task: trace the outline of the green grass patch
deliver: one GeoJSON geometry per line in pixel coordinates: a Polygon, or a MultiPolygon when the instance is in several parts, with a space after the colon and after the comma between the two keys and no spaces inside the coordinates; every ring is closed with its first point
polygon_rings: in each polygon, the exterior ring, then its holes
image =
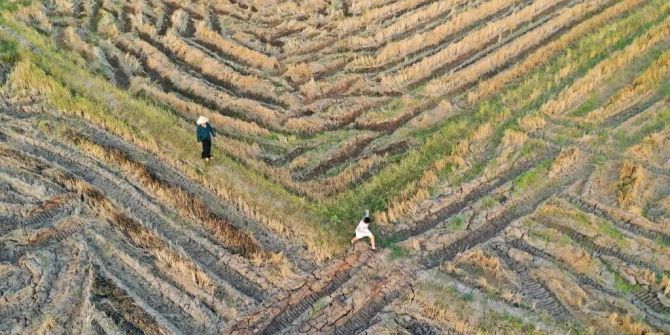
{"type": "Polygon", "coordinates": [[[19,58],[18,47],[18,43],[13,40],[4,39],[0,35],[0,63],[6,63],[13,64],[17,62],[19,58]]]}
{"type": "Polygon", "coordinates": [[[470,302],[474,300],[474,294],[470,292],[469,292],[462,294],[462,299],[467,302],[470,302]]]}
{"type": "Polygon", "coordinates": [[[310,317],[314,316],[316,314],[326,306],[326,298],[328,297],[324,297],[324,298],[317,300],[312,306],[308,313],[310,317]]]}
{"type": "Polygon", "coordinates": [[[601,225],[601,230],[606,234],[614,239],[618,241],[623,241],[624,237],[622,233],[615,227],[614,227],[612,223],[608,222],[605,223],[601,225]]]}
{"type": "Polygon", "coordinates": [[[487,210],[492,208],[499,204],[498,200],[492,196],[490,195],[486,195],[488,196],[483,197],[481,201],[482,201],[482,207],[487,210]]]}
{"type": "Polygon", "coordinates": [[[519,154],[518,159],[526,158],[538,152],[540,152],[546,147],[546,143],[542,140],[530,138],[519,150],[519,154]]]}
{"type": "Polygon", "coordinates": [[[572,141],[581,137],[586,133],[584,127],[580,126],[576,126],[569,128],[563,128],[559,134],[557,134],[556,139],[557,144],[564,145],[569,145],[572,141]]]}
{"type": "MultiPolygon", "coordinates": [[[[641,142],[646,137],[654,133],[656,133],[670,127],[670,109],[666,108],[659,112],[652,118],[644,120],[644,123],[638,130],[634,131],[619,130],[614,137],[615,145],[619,148],[627,148],[641,142]]],[[[665,85],[669,85],[670,81],[669,79],[665,85]]]]}
{"type": "Polygon", "coordinates": [[[450,218],[449,228],[454,231],[458,231],[462,230],[464,225],[464,221],[465,221],[462,215],[456,215],[450,218]]]}
{"type": "Polygon", "coordinates": [[[585,213],[578,211],[571,210],[569,215],[572,220],[581,225],[587,227],[591,226],[592,222],[590,217],[585,213]]]}
{"type": "MultiPolygon", "coordinates": [[[[480,161],[475,164],[463,174],[459,175],[455,174],[450,174],[450,178],[447,178],[451,184],[455,185],[471,180],[482,173],[487,164],[483,161],[480,161]]],[[[453,172],[453,170],[449,171],[445,171],[444,175],[449,175],[450,172],[453,172]]]]}
{"type": "Polygon", "coordinates": [[[670,243],[665,240],[664,239],[660,237],[656,237],[654,240],[654,241],[657,245],[664,246],[670,248],[670,243]]]}
{"type": "Polygon", "coordinates": [[[580,325],[575,324],[574,321],[569,321],[565,324],[564,328],[568,330],[567,331],[566,334],[575,335],[590,335],[594,334],[592,332],[585,329],[580,325]]]}
{"type": "Polygon", "coordinates": [[[569,237],[565,235],[561,235],[560,240],[559,238],[559,243],[562,245],[568,245],[572,243],[572,241],[569,237]]]}
{"type": "Polygon", "coordinates": [[[535,237],[541,239],[547,242],[551,241],[552,237],[552,235],[548,232],[545,230],[544,230],[536,231],[538,230],[534,230],[530,233],[535,237]]]}
{"type": "Polygon", "coordinates": [[[597,94],[591,94],[587,100],[579,106],[572,112],[567,115],[577,117],[584,116],[597,107],[602,104],[604,99],[601,95],[597,94]]]}
{"type": "Polygon", "coordinates": [[[607,156],[606,155],[602,153],[598,153],[593,156],[592,161],[595,164],[601,166],[605,164],[608,160],[607,156]]]}
{"type": "Polygon", "coordinates": [[[534,168],[524,172],[517,177],[513,181],[513,186],[514,192],[518,193],[528,189],[533,186],[538,184],[541,179],[547,172],[550,164],[550,160],[545,160],[538,166],[534,168]]]}
{"type": "Polygon", "coordinates": [[[620,275],[616,274],[615,275],[615,286],[618,291],[627,294],[632,292],[634,288],[634,286],[632,285],[622,277],[620,275]]]}
{"type": "Polygon", "coordinates": [[[400,259],[409,257],[410,253],[411,252],[407,249],[401,246],[394,243],[389,246],[390,251],[389,255],[390,259],[400,259]]]}
{"type": "Polygon", "coordinates": [[[664,80],[662,84],[659,86],[658,91],[658,92],[661,96],[666,97],[670,96],[670,80],[664,80]]]}
{"type": "MultiPolygon", "coordinates": [[[[494,310],[486,310],[479,326],[480,333],[493,334],[518,334],[535,335],[546,334],[538,329],[532,323],[528,323],[519,318],[508,313],[501,313],[494,310]]],[[[548,323],[553,323],[550,319],[548,323]]]]}
{"type": "MultiPolygon", "coordinates": [[[[4,0],[0,1],[0,12],[13,12],[20,8],[28,5],[32,3],[32,0],[4,0]]],[[[2,22],[2,20],[0,17],[0,22],[2,22]]]]}
{"type": "Polygon", "coordinates": [[[628,294],[634,291],[638,286],[631,284],[618,273],[610,264],[605,262],[604,264],[607,271],[613,275],[615,282],[615,286],[616,290],[624,294],[628,294]]]}

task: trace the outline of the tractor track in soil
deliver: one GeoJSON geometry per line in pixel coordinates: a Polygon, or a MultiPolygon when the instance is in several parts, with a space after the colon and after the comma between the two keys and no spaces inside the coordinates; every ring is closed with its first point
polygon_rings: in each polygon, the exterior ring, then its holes
{"type": "Polygon", "coordinates": [[[510,205],[500,213],[492,218],[488,218],[486,222],[468,233],[458,238],[443,249],[428,254],[422,261],[424,266],[430,268],[437,266],[443,262],[451,260],[458,254],[464,251],[468,250],[493,238],[510,225],[514,221],[526,215],[531,213],[542,203],[551,197],[559,193],[566,187],[580,178],[589,169],[588,166],[575,167],[569,176],[562,176],[551,185],[545,187],[530,198],[521,199],[516,203],[510,205]]]}
{"type": "MultiPolygon", "coordinates": [[[[636,285],[628,292],[621,292],[601,274],[583,274],[563,261],[556,249],[541,250],[536,239],[511,237],[525,217],[543,217],[538,209],[546,203],[560,202],[610,223],[627,237],[650,239],[659,244],[670,244],[670,235],[647,220],[600,203],[600,197],[571,193],[599,164],[602,157],[620,161],[631,156],[575,139],[560,140],[562,130],[587,131],[569,117],[549,119],[550,130],[527,134],[543,148],[529,156],[506,155],[500,140],[507,124],[494,127],[496,133],[483,150],[469,150],[464,159],[476,163],[475,177],[468,175],[443,194],[427,201],[429,208],[418,221],[400,221],[394,230],[381,232],[409,254],[397,259],[393,248],[374,253],[359,243],[326,265],[318,265],[306,254],[304,244],[281,236],[221,197],[207,184],[195,180],[186,160],[166,158],[169,152],[151,153],[132,143],[81,120],[46,111],[50,103],[22,97],[26,92],[17,92],[23,101],[0,103],[0,159],[16,153],[17,161],[0,162],[0,208],[10,208],[8,215],[0,214],[0,249],[12,249],[0,254],[0,272],[12,271],[10,277],[25,278],[26,288],[0,298],[0,318],[38,317],[39,309],[55,313],[60,303],[71,318],[62,324],[85,333],[297,334],[302,333],[354,334],[387,326],[417,334],[459,333],[445,323],[434,327],[415,313],[390,325],[402,304],[391,304],[410,291],[418,273],[433,275],[463,252],[479,248],[499,260],[525,298],[551,317],[546,319],[535,311],[525,311],[523,321],[552,324],[574,320],[577,309],[534,267],[537,263],[561,270],[567,280],[585,288],[599,307],[606,304],[609,312],[643,314],[649,327],[670,333],[670,309],[657,283],[636,285]],[[233,250],[238,244],[227,244],[215,230],[190,216],[180,205],[171,206],[147,186],[157,185],[203,202],[208,218],[226,221],[268,253],[283,254],[298,276],[282,281],[261,271],[276,269],[233,250]],[[554,160],[561,174],[539,181],[541,189],[521,182],[554,160]],[[563,171],[558,151],[568,146],[588,157],[563,171]],[[129,167],[95,161],[97,147],[120,154],[129,167]],[[47,134],[54,121],[91,143],[82,143],[63,135],[47,134]],[[451,229],[450,219],[457,215],[470,218],[464,230],[451,229]],[[533,265],[517,259],[510,250],[526,252],[534,257],[533,265]],[[184,269],[193,271],[189,282],[177,280],[184,269]],[[21,127],[44,121],[36,134],[21,127]],[[137,163],[150,178],[130,174],[137,163]],[[23,159],[39,163],[38,167],[20,166],[23,159]],[[89,293],[66,300],[80,288],[89,293]],[[156,243],[145,245],[137,231],[156,243]],[[118,222],[111,213],[116,213],[132,224],[118,222]],[[41,188],[30,193],[23,184],[41,188]],[[500,162],[493,174],[488,168],[500,162]],[[59,184],[58,175],[69,181],[59,184]]],[[[289,166],[294,182],[328,186],[331,171],[338,174],[355,162],[387,150],[378,145],[407,134],[405,124],[449,98],[465,105],[464,94],[479,83],[467,83],[431,97],[417,89],[429,81],[487,61],[521,37],[551,25],[556,29],[495,64],[490,72],[481,71],[482,81],[521,63],[522,54],[533,53],[589,18],[627,0],[607,0],[559,26],[552,20],[571,6],[591,0],[560,0],[542,3],[538,11],[515,15],[536,1],[523,0],[491,9],[429,47],[419,46],[404,56],[391,56],[383,64],[364,69],[347,67],[356,56],[374,56],[388,44],[402,41],[413,33],[426,32],[483,2],[461,1],[442,16],[422,18],[370,47],[350,48],[318,39],[337,39],[336,27],[345,27],[355,38],[364,37],[436,2],[423,0],[398,7],[394,2],[379,1],[380,14],[366,27],[357,17],[348,22],[350,1],[329,10],[325,5],[301,7],[298,15],[284,12],[293,8],[280,1],[278,14],[237,1],[203,8],[167,0],[120,4],[101,0],[74,3],[74,14],[61,13],[58,4],[45,7],[57,35],[73,26],[84,47],[98,48],[99,15],[115,29],[109,49],[101,50],[112,69],[105,79],[127,90],[136,70],[141,79],[157,79],[162,89],[195,107],[201,105],[268,130],[272,135],[227,134],[261,153],[232,157],[246,167],[266,163],[269,170],[289,166]],[[183,27],[187,30],[176,34],[184,43],[243,76],[255,76],[279,91],[265,92],[218,76],[222,73],[199,68],[198,61],[178,58],[179,51],[166,44],[169,29],[183,27]],[[256,68],[193,36],[195,23],[205,24],[225,39],[288,64],[275,71],[256,68]],[[366,95],[416,99],[395,119],[373,122],[362,116],[385,103],[356,110],[330,110],[335,103],[360,103],[352,94],[366,95]],[[374,135],[346,152],[300,168],[313,149],[335,150],[329,132],[368,130],[374,135]],[[488,21],[503,29],[498,37],[487,37],[474,47],[447,56],[451,45],[487,25],[488,21]],[[322,96],[310,106],[301,89],[310,75],[319,82],[315,91],[334,83],[345,85],[347,91],[322,96]],[[315,117],[295,127],[325,127],[325,140],[313,129],[297,134],[284,128],[288,118],[315,117]],[[149,66],[142,42],[175,67],[149,66]],[[226,106],[216,92],[254,101],[241,107],[226,106]],[[381,77],[404,83],[393,92],[382,92],[381,77]],[[199,93],[177,82],[185,77],[206,89],[199,93]],[[338,74],[366,78],[350,88],[338,74]],[[186,11],[186,22],[172,22],[176,10],[186,11]],[[429,66],[436,71],[410,74],[416,65],[429,66]],[[252,107],[262,106],[276,113],[264,114],[252,107]],[[305,146],[292,149],[293,135],[305,146]],[[377,80],[372,89],[359,88],[377,80]],[[138,57],[123,59],[124,52],[138,57]]],[[[663,274],[663,269],[640,252],[613,249],[579,229],[549,217],[537,222],[555,229],[607,264],[641,267],[663,274]]],[[[587,61],[578,68],[547,74],[557,81],[528,106],[520,103],[503,118],[513,124],[588,71],[587,61]]],[[[663,99],[660,91],[591,124],[615,131],[663,99]]],[[[647,27],[623,20],[624,14],[607,20],[601,25],[634,32],[633,41],[662,21],[651,13],[652,2],[640,1],[639,18],[653,17],[647,27]],[[609,24],[620,19],[627,25],[609,24]]],[[[387,168],[383,161],[333,193],[323,192],[329,199],[387,168]]],[[[266,178],[309,202],[311,191],[294,190],[265,173],[266,178]]],[[[456,106],[455,112],[464,125],[479,125],[466,117],[473,107],[456,106]]],[[[389,147],[392,157],[416,148],[417,141],[389,147]]],[[[670,176],[669,169],[641,161],[650,174],[670,176]]],[[[526,78],[544,71],[543,65],[518,78],[525,86],[526,78]]],[[[620,50],[630,42],[617,38],[609,49],[620,50]]],[[[495,295],[498,312],[512,305],[495,295]]],[[[607,50],[595,49],[598,64],[607,50]]],[[[0,64],[0,85],[6,81],[4,68],[0,64]]],[[[469,276],[463,282],[478,288],[469,276]]],[[[580,46],[578,56],[591,50],[580,46]]],[[[0,275],[0,288],[8,286],[0,275]]],[[[36,27],[46,37],[50,31],[36,27]]],[[[574,41],[589,40],[579,35],[574,41]]]]}
{"type": "Polygon", "coordinates": [[[546,285],[533,277],[527,266],[512,259],[507,253],[510,247],[503,244],[497,244],[492,247],[500,259],[508,266],[511,271],[515,273],[518,280],[517,285],[526,298],[534,302],[536,307],[545,311],[555,319],[559,321],[566,321],[574,318],[569,311],[556,297],[546,285]]]}
{"type": "Polygon", "coordinates": [[[374,324],[373,318],[385,307],[391,302],[400,296],[403,288],[401,287],[394,287],[392,289],[378,293],[372,300],[367,302],[366,305],[340,325],[335,325],[333,328],[332,334],[339,335],[358,334],[357,333],[368,328],[374,324]]]}
{"type": "Polygon", "coordinates": [[[410,285],[413,274],[397,264],[388,268],[384,268],[384,253],[374,253],[373,258],[366,262],[365,267],[334,292],[313,304],[311,308],[298,316],[290,325],[282,330],[279,334],[311,334],[315,333],[338,334],[353,334],[369,328],[379,321],[376,316],[393,301],[403,294],[410,285]],[[362,281],[368,284],[364,287],[359,286],[362,281]],[[322,307],[313,307],[320,304],[326,304],[322,307]]]}
{"type": "Polygon", "coordinates": [[[202,324],[198,324],[182,309],[163,292],[169,286],[162,283],[161,285],[163,289],[159,291],[152,287],[152,283],[147,280],[114,257],[105,257],[101,247],[100,242],[95,242],[88,238],[86,244],[91,251],[95,256],[94,263],[99,266],[108,277],[114,279],[118,286],[122,286],[127,294],[131,294],[135,296],[133,300],[145,306],[144,310],[152,312],[154,318],[161,319],[161,325],[175,333],[189,333],[206,331],[202,324]]]}
{"type": "MultiPolygon", "coordinates": [[[[605,247],[595,244],[586,236],[570,228],[555,224],[542,221],[543,224],[553,228],[564,234],[577,243],[596,253],[603,263],[610,263],[599,255],[603,255],[615,258],[626,264],[652,269],[656,274],[663,270],[652,264],[636,259],[631,256],[621,253],[617,248],[611,247],[605,247]]],[[[632,292],[634,302],[647,316],[653,323],[652,325],[660,329],[659,325],[664,324],[669,325],[667,316],[670,312],[670,308],[662,304],[652,288],[640,285],[633,287],[632,292]]]]}
{"type": "MultiPolygon", "coordinates": [[[[292,321],[297,318],[321,298],[333,292],[350,278],[340,279],[336,276],[331,285],[329,284],[327,290],[319,291],[297,301],[292,306],[281,308],[269,324],[258,327],[241,322],[235,330],[252,329],[254,333],[266,334],[275,334],[290,326],[292,321]]],[[[471,237],[456,242],[446,249],[440,252],[443,260],[453,258],[457,252],[466,250],[478,244],[483,243],[494,237],[516,218],[528,213],[536,207],[532,206],[526,212],[518,213],[510,210],[502,219],[498,217],[492,219],[500,221],[492,224],[488,223],[471,237]],[[516,216],[510,213],[514,212],[516,216]]],[[[334,333],[340,331],[350,332],[365,329],[372,325],[371,320],[386,305],[400,294],[400,290],[391,292],[391,298],[383,298],[373,303],[369,309],[359,311],[353,316],[345,321],[337,327],[333,328],[334,333]]],[[[501,186],[548,157],[544,156],[540,159],[530,160],[514,169],[512,173],[508,172],[507,177],[488,184],[473,196],[464,201],[459,202],[460,210],[452,209],[452,214],[459,211],[472,201],[480,198],[492,190],[501,186]]],[[[556,187],[542,193],[538,198],[531,202],[536,206],[557,192],[558,188],[556,187]]],[[[433,227],[424,227],[421,231],[409,236],[417,235],[429,231],[433,227]]],[[[424,258],[424,266],[433,267],[438,263],[427,264],[424,258]]],[[[436,254],[429,255],[430,262],[435,259],[436,254]]],[[[551,157],[555,156],[558,152],[552,152],[551,157]]]]}
{"type": "Polygon", "coordinates": [[[566,193],[561,195],[561,198],[565,200],[580,210],[593,215],[603,220],[611,223],[619,229],[653,240],[663,241],[665,243],[670,243],[670,234],[658,231],[647,229],[639,225],[635,224],[631,218],[619,218],[608,212],[606,208],[597,202],[574,194],[566,193]]]}
{"type": "Polygon", "coordinates": [[[524,241],[519,239],[515,239],[507,242],[508,245],[528,253],[535,257],[544,259],[552,263],[569,272],[570,274],[580,286],[587,286],[599,291],[604,292],[609,295],[617,297],[621,294],[605,286],[591,278],[582,274],[574,272],[574,271],[561,264],[561,261],[555,257],[539,249],[538,249],[524,241]]]}
{"type": "MultiPolygon", "coordinates": [[[[96,188],[103,194],[127,210],[144,224],[155,230],[157,234],[181,246],[191,256],[196,260],[203,269],[208,269],[214,272],[237,289],[257,301],[262,301],[268,293],[256,283],[246,278],[237,271],[221,261],[220,254],[226,255],[225,251],[207,238],[205,233],[197,231],[184,232],[185,228],[173,224],[162,215],[168,210],[150,202],[150,198],[140,190],[113,173],[91,162],[83,162],[71,155],[66,155],[62,152],[63,148],[30,140],[31,144],[25,142],[17,143],[15,147],[21,151],[30,153],[35,156],[62,168],[68,174],[78,179],[82,179],[96,188]]],[[[224,259],[232,258],[229,254],[224,259]]]]}
{"type": "Polygon", "coordinates": [[[660,273],[661,271],[657,266],[635,258],[632,256],[621,252],[617,247],[609,246],[602,246],[595,243],[587,236],[578,232],[572,228],[547,220],[540,220],[540,223],[546,226],[557,230],[574,241],[599,254],[614,257],[626,263],[634,265],[648,268],[660,273]]]}
{"type": "Polygon", "coordinates": [[[320,299],[332,293],[353,277],[364,265],[373,254],[368,250],[362,251],[358,250],[329,265],[322,268],[301,286],[277,297],[272,301],[264,303],[265,309],[252,314],[241,320],[230,329],[231,334],[244,334],[246,330],[259,334],[277,334],[287,327],[299,316],[320,299]]]}
{"type": "Polygon", "coordinates": [[[201,199],[208,209],[215,217],[224,219],[238,229],[251,232],[251,236],[271,252],[282,252],[300,269],[307,272],[314,269],[314,264],[300,255],[300,246],[291,244],[283,240],[256,221],[242,215],[238,211],[233,205],[223,202],[200,184],[187,178],[181,173],[163,163],[153,155],[136,149],[130,144],[112,135],[81,123],[71,123],[78,132],[85,136],[91,141],[105,148],[111,148],[120,152],[128,158],[145,166],[152,176],[162,183],[183,190],[195,198],[201,199]]]}
{"type": "Polygon", "coordinates": [[[405,240],[411,237],[427,232],[442,223],[447,221],[451,217],[457,214],[474,202],[489,194],[494,190],[513,180],[523,173],[533,168],[543,161],[555,157],[559,153],[556,151],[552,151],[538,158],[527,160],[502,173],[490,181],[482,184],[467,194],[461,196],[461,199],[453,202],[438,211],[430,216],[425,220],[418,223],[409,228],[392,233],[393,237],[398,240],[405,240]]]}

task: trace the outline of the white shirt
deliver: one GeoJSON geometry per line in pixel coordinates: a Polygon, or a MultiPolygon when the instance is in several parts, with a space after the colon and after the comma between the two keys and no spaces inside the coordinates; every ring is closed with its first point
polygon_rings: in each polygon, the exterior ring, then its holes
{"type": "Polygon", "coordinates": [[[356,231],[360,232],[364,232],[368,230],[369,224],[370,223],[365,223],[362,219],[358,224],[356,230],[356,231]]]}

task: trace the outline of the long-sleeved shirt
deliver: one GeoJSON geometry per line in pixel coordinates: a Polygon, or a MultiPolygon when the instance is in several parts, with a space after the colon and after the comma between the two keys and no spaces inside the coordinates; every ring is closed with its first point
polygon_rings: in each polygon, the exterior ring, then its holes
{"type": "Polygon", "coordinates": [[[199,126],[201,125],[196,126],[196,131],[197,141],[200,142],[211,139],[211,137],[216,136],[214,133],[214,129],[208,124],[210,123],[207,123],[203,126],[199,126]]]}

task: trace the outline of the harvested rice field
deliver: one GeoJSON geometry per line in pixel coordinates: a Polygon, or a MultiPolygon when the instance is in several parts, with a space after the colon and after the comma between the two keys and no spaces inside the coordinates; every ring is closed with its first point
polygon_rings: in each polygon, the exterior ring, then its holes
{"type": "Polygon", "coordinates": [[[0,334],[670,334],[670,3],[666,0],[49,0],[0,0],[0,334]],[[196,120],[203,115],[215,130],[211,159],[205,160],[196,136],[196,120]],[[367,209],[378,248],[372,250],[369,239],[349,243],[367,209]]]}

